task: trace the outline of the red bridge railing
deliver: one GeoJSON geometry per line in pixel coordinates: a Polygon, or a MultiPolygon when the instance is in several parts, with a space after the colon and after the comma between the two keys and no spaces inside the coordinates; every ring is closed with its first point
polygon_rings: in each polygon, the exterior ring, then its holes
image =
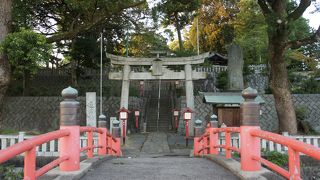
{"type": "Polygon", "coordinates": [[[299,153],[302,153],[315,159],[320,160],[320,148],[302,142],[294,139],[277,134],[265,131],[258,129],[252,129],[252,127],[242,126],[243,127],[215,128],[207,128],[202,136],[194,138],[194,155],[197,156],[209,154],[219,154],[219,148],[225,149],[225,154],[226,158],[232,158],[232,151],[238,152],[241,156],[241,169],[245,171],[259,171],[262,164],[273,170],[288,179],[292,179],[294,180],[301,179],[300,174],[300,158],[299,153]],[[260,150],[260,139],[268,140],[288,147],[289,171],[261,157],[260,150]],[[231,138],[230,133],[240,133],[240,148],[234,147],[231,146],[231,138]],[[225,144],[219,146],[219,133],[225,132],[225,144]],[[245,134],[240,132],[244,131],[248,132],[245,134]]]}
{"type": "Polygon", "coordinates": [[[286,178],[292,180],[301,180],[300,169],[300,152],[315,159],[320,160],[320,148],[310,145],[294,139],[277,134],[261,130],[258,124],[259,110],[259,104],[253,101],[257,95],[256,91],[248,88],[241,93],[245,100],[245,102],[240,106],[242,126],[238,127],[217,128],[213,127],[207,127],[203,135],[194,138],[194,155],[196,156],[208,154],[219,154],[219,148],[225,149],[225,154],[226,158],[231,158],[232,151],[238,152],[240,154],[241,170],[246,171],[259,171],[261,168],[261,163],[286,178]],[[261,157],[261,147],[260,140],[263,139],[288,147],[288,170],[285,169],[261,157]],[[231,133],[240,133],[240,148],[234,147],[231,144],[231,133]],[[225,133],[225,144],[219,145],[219,133],[225,133]]]}
{"type": "Polygon", "coordinates": [[[0,164],[5,162],[10,159],[11,159],[20,154],[24,153],[24,180],[34,180],[59,165],[61,171],[76,171],[80,169],[80,153],[83,151],[87,151],[87,158],[93,158],[93,149],[98,148],[98,155],[105,155],[120,156],[122,155],[120,138],[116,138],[111,135],[106,128],[106,122],[99,122],[99,128],[93,127],[81,127],[78,125],[79,119],[78,120],[79,103],[75,100],[77,96],[77,92],[75,89],[68,87],[61,92],[64,99],[60,104],[60,130],[55,131],[40,135],[30,139],[18,143],[0,151],[0,164]],[[57,139],[59,140],[59,158],[36,170],[36,147],[48,142],[57,139]],[[80,148],[80,133],[87,133],[88,144],[85,148],[80,148]],[[93,144],[93,133],[98,133],[98,144],[93,144]]]}

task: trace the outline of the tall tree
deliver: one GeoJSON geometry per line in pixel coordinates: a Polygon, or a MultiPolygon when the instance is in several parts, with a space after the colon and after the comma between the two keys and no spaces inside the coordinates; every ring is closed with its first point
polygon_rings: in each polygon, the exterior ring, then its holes
{"type": "Polygon", "coordinates": [[[153,31],[147,31],[143,32],[137,33],[131,35],[130,37],[131,37],[129,41],[129,54],[130,56],[143,57],[152,57],[151,51],[157,50],[161,50],[164,51],[168,50],[168,47],[166,43],[166,39],[162,36],[153,31]]]}
{"type": "Polygon", "coordinates": [[[190,29],[188,41],[186,46],[195,49],[197,45],[197,20],[199,27],[199,33],[200,51],[215,51],[221,53],[226,53],[225,46],[229,43],[231,43],[234,37],[234,25],[233,21],[239,9],[237,5],[238,0],[201,0],[201,6],[198,10],[197,18],[194,20],[190,29]]]}
{"type": "Polygon", "coordinates": [[[157,15],[155,15],[155,18],[159,16],[161,20],[163,25],[166,27],[170,25],[172,25],[176,28],[178,38],[179,46],[180,51],[183,51],[184,47],[183,46],[182,34],[181,33],[182,29],[191,22],[194,14],[195,10],[197,10],[199,6],[199,0],[163,0],[157,4],[153,10],[157,15]]]}
{"type": "Polygon", "coordinates": [[[316,32],[309,37],[302,39],[298,39],[291,41],[289,39],[292,24],[300,18],[305,11],[311,4],[311,0],[300,0],[298,5],[294,6],[293,2],[289,3],[285,0],[258,0],[258,3],[263,12],[268,28],[268,56],[267,60],[270,67],[269,82],[270,87],[274,96],[276,109],[279,121],[279,125],[280,131],[286,131],[292,134],[297,134],[297,125],[295,112],[291,94],[289,89],[287,68],[285,60],[285,54],[287,49],[292,48],[290,49],[298,48],[302,46],[319,40],[320,32],[320,25],[316,32]]]}
{"type": "Polygon", "coordinates": [[[39,67],[49,61],[49,59],[52,53],[52,49],[51,45],[47,44],[45,36],[42,35],[31,30],[22,29],[20,32],[11,33],[6,36],[5,40],[1,43],[0,50],[6,54],[8,58],[14,77],[22,77],[23,81],[23,95],[28,95],[29,85],[28,81],[31,75],[35,74],[39,67]]]}
{"type": "MultiPolygon", "coordinates": [[[[121,33],[125,23],[126,14],[124,13],[128,10],[145,4],[145,0],[119,0],[117,1],[113,0],[109,1],[105,0],[70,0],[66,1],[54,0],[14,0],[14,10],[15,24],[19,26],[27,26],[37,30],[47,36],[47,43],[55,43],[62,51],[71,51],[76,47],[72,46],[77,42],[78,37],[86,36],[86,33],[92,33],[99,34],[102,29],[106,29],[108,33],[113,34],[121,33]]],[[[76,73],[78,61],[77,56],[70,56],[70,66],[71,82],[73,85],[77,85],[76,78],[77,80],[77,73],[76,73]]],[[[108,39],[114,40],[117,39],[113,37],[108,39]]],[[[73,54],[69,52],[64,53],[73,54]]]]}
{"type": "Polygon", "coordinates": [[[256,1],[257,0],[241,0],[238,5],[240,11],[236,15],[234,22],[235,36],[235,42],[239,44],[243,48],[244,54],[244,60],[245,64],[252,64],[265,63],[268,39],[267,36],[267,26],[265,22],[264,17],[260,8],[256,1]]]}
{"type": "MultiPolygon", "coordinates": [[[[9,33],[11,25],[11,19],[12,1],[10,0],[1,0],[0,3],[0,43],[4,40],[8,33],[9,33]]],[[[0,52],[0,107],[2,107],[3,101],[4,96],[8,86],[10,79],[10,66],[6,55],[0,52]]],[[[1,113],[0,116],[1,118],[1,113]]]]}

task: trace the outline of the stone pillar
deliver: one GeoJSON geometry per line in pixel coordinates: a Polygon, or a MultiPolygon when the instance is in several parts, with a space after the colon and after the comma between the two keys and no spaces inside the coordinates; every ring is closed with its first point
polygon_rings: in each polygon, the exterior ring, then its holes
{"type": "Polygon", "coordinates": [[[113,121],[112,134],[113,137],[118,138],[120,137],[120,127],[119,126],[120,122],[118,120],[114,120],[116,121],[113,121]]]}
{"type": "Polygon", "coordinates": [[[59,143],[60,157],[65,157],[66,155],[69,159],[65,161],[60,164],[60,169],[63,171],[74,171],[80,169],[80,125],[79,127],[80,122],[79,117],[80,103],[76,99],[78,95],[78,91],[74,88],[68,87],[61,92],[62,96],[64,100],[60,104],[60,130],[69,130],[69,135],[59,139],[59,143]]]}
{"type": "Polygon", "coordinates": [[[129,73],[130,75],[130,67],[127,63],[125,66],[124,64],[123,71],[123,75],[122,86],[121,97],[120,108],[124,107],[124,108],[128,109],[129,90],[130,84],[129,73]]]}
{"type": "Polygon", "coordinates": [[[235,44],[232,44],[228,49],[228,86],[229,86],[228,90],[237,91],[239,91],[243,89],[244,88],[243,75],[243,62],[244,64],[243,58],[243,54],[242,50],[240,46],[235,44]]]}
{"type": "Polygon", "coordinates": [[[248,171],[256,171],[260,170],[261,166],[260,162],[253,159],[252,156],[260,157],[261,153],[260,144],[260,138],[252,136],[250,133],[250,130],[260,129],[259,124],[259,111],[260,107],[259,103],[254,101],[258,94],[256,90],[249,87],[242,91],[242,96],[245,100],[240,106],[240,118],[241,122],[240,131],[241,143],[240,141],[241,166],[241,170],[248,171]]]}
{"type": "Polygon", "coordinates": [[[107,128],[108,123],[107,122],[106,116],[102,114],[100,115],[99,116],[98,127],[101,128],[107,128]]]}
{"type": "MultiPolygon", "coordinates": [[[[192,76],[192,69],[191,64],[186,64],[185,67],[185,77],[186,101],[186,106],[190,108],[193,112],[195,109],[194,108],[194,94],[193,89],[194,89],[193,85],[192,76]]],[[[193,115],[193,116],[191,120],[190,119],[189,128],[190,136],[194,136],[193,130],[194,126],[194,112],[193,115]]]]}
{"type": "Polygon", "coordinates": [[[198,119],[198,120],[195,121],[194,134],[195,137],[201,137],[202,133],[203,135],[202,129],[203,129],[202,125],[202,121],[198,119]]]}

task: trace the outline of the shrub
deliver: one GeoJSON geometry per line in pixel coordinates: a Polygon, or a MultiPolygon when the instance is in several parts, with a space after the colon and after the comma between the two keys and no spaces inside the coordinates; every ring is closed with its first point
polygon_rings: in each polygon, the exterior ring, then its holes
{"type": "Polygon", "coordinates": [[[262,152],[268,161],[269,161],[281,167],[287,167],[288,165],[288,156],[287,154],[283,154],[279,152],[275,151],[268,151],[263,149],[262,152]]]}
{"type": "Polygon", "coordinates": [[[227,71],[223,71],[219,73],[217,77],[217,88],[222,90],[226,90],[228,87],[228,73],[227,71]]]}
{"type": "Polygon", "coordinates": [[[23,174],[24,173],[15,171],[15,167],[14,165],[11,165],[7,166],[0,166],[0,179],[7,180],[18,180],[23,179],[23,174]]]}

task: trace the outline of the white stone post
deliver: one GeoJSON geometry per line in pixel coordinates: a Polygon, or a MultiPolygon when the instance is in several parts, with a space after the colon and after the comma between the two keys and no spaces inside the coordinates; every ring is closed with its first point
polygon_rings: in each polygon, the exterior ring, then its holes
{"type": "Polygon", "coordinates": [[[97,127],[96,112],[96,92],[86,92],[86,125],[88,126],[97,127]]]}
{"type": "Polygon", "coordinates": [[[18,142],[20,142],[24,141],[25,133],[26,132],[19,132],[18,138],[18,142]]]}
{"type": "Polygon", "coordinates": [[[123,75],[122,86],[121,97],[120,108],[124,107],[124,108],[128,109],[128,105],[129,91],[130,81],[129,77],[130,71],[130,66],[127,64],[125,64],[123,68],[123,75]]]}
{"type": "MultiPolygon", "coordinates": [[[[192,69],[191,64],[186,64],[185,67],[185,79],[186,99],[186,103],[187,107],[188,107],[194,111],[194,94],[193,89],[194,89],[193,85],[192,76],[192,69]]],[[[194,119],[195,113],[193,113],[193,116],[189,123],[189,135],[192,136],[194,135],[193,131],[194,125],[194,119]]]]}

